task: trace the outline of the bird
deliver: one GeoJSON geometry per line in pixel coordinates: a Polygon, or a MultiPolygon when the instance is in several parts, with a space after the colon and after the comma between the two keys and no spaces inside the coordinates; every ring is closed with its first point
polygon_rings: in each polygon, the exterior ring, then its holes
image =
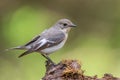
{"type": "Polygon", "coordinates": [[[46,29],[40,34],[35,37],[30,41],[24,45],[20,46],[14,47],[11,49],[24,50],[26,51],[24,52],[20,55],[18,57],[20,58],[28,54],[35,52],[39,53],[52,63],[55,63],[49,58],[49,54],[50,54],[62,48],[66,42],[67,38],[68,38],[68,34],[71,29],[71,28],[76,27],[76,25],[72,23],[73,22],[68,19],[61,19],[59,20],[51,27],[47,29],[46,29]]]}

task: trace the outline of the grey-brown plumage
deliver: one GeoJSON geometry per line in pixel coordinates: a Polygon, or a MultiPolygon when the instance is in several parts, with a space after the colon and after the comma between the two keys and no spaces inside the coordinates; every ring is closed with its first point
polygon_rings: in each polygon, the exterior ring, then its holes
{"type": "Polygon", "coordinates": [[[15,47],[14,49],[27,50],[18,57],[21,57],[30,53],[34,52],[38,52],[42,54],[43,56],[49,60],[51,59],[46,55],[50,55],[49,54],[54,52],[60,49],[61,48],[62,48],[66,41],[68,36],[68,33],[72,27],[73,27],[77,26],[73,24],[70,20],[66,19],[62,19],[60,20],[54,25],[50,28],[44,31],[39,35],[37,36],[29,42],[22,46],[15,47]]]}

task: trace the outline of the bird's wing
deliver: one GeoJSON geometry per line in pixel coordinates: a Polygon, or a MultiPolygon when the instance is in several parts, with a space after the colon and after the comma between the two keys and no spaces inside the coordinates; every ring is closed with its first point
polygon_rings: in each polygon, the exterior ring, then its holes
{"type": "Polygon", "coordinates": [[[29,46],[30,45],[39,39],[43,33],[44,34],[47,30],[48,29],[44,30],[40,35],[38,35],[35,37],[30,41],[23,46],[29,46]]]}
{"type": "Polygon", "coordinates": [[[38,43],[37,42],[35,46],[34,47],[35,52],[37,50],[42,50],[42,49],[51,47],[56,45],[60,43],[64,40],[65,36],[65,34],[63,33],[56,33],[58,34],[54,34],[50,35],[46,38],[41,39],[38,43]]]}
{"type": "Polygon", "coordinates": [[[40,35],[37,36],[30,41],[23,46],[28,46],[36,41],[40,38],[40,35]]]}

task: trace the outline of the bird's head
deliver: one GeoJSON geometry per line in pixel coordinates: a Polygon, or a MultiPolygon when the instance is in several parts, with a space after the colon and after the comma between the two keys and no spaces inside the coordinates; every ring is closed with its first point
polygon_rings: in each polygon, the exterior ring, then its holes
{"type": "Polygon", "coordinates": [[[60,19],[55,25],[57,28],[67,33],[69,32],[72,27],[76,27],[77,26],[70,21],[71,20],[65,19],[60,19]]]}

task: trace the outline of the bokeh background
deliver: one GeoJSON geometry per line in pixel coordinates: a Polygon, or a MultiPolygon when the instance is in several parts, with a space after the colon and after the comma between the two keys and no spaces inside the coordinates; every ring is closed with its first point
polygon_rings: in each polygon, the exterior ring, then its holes
{"type": "MultiPolygon", "coordinates": [[[[99,78],[100,77],[105,73],[110,73],[114,75],[115,76],[120,77],[120,0],[46,0],[0,0],[0,50],[2,51],[7,48],[14,47],[20,45],[22,45],[29,41],[35,36],[40,33],[45,29],[50,27],[51,26],[58,20],[62,18],[66,18],[71,19],[73,23],[77,25],[78,27],[73,29],[70,33],[69,38],[65,46],[60,50],[51,55],[50,56],[54,62],[58,62],[62,60],[63,59],[77,59],[81,62],[82,66],[82,69],[85,70],[85,74],[91,76],[93,76],[97,74],[99,78]]],[[[4,53],[0,53],[0,80],[38,80],[44,76],[45,72],[45,59],[39,54],[31,54],[22,58],[16,58],[24,51],[11,51],[4,53]]]]}

